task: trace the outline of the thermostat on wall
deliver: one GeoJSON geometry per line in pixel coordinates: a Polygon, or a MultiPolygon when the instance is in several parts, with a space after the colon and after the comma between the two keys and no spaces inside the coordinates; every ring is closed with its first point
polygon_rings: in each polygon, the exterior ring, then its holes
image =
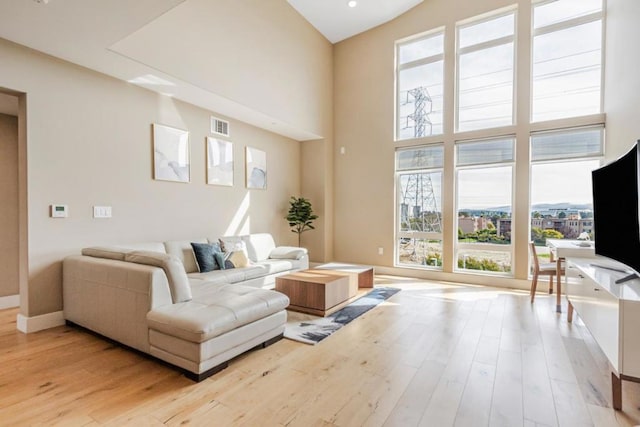
{"type": "Polygon", "coordinates": [[[55,218],[61,218],[68,217],[68,205],[53,204],[51,205],[50,206],[50,217],[55,218]]]}

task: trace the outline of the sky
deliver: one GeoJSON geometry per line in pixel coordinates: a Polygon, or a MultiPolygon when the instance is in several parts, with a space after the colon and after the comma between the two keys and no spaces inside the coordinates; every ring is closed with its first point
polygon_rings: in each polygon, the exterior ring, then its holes
{"type": "MultiPolygon", "coordinates": [[[[586,204],[592,203],[591,171],[599,166],[599,160],[538,164],[532,166],[531,181],[531,205],[559,203],[586,204]]],[[[513,193],[511,166],[496,167],[460,170],[458,174],[458,202],[459,209],[484,209],[511,205],[513,193]]],[[[434,192],[437,196],[441,196],[441,173],[432,173],[431,178],[434,192]]]]}
{"type": "MultiPolygon", "coordinates": [[[[592,203],[591,169],[599,167],[599,160],[591,160],[587,161],[539,164],[532,166],[531,181],[531,205],[551,203],[564,203],[581,204],[592,203]]],[[[511,167],[498,167],[459,171],[458,176],[458,189],[459,193],[458,206],[462,209],[482,209],[501,206],[507,206],[512,204],[512,181],[511,167]]]]}
{"type": "MultiPolygon", "coordinates": [[[[600,81],[601,77],[600,56],[601,36],[600,21],[535,36],[533,58],[533,121],[547,120],[600,112],[600,81]]],[[[464,66],[460,73],[460,105],[469,96],[469,104],[477,107],[460,115],[460,127],[466,129],[486,127],[496,121],[503,120],[504,110],[510,123],[514,53],[513,44],[504,44],[510,49],[488,61],[486,56],[490,50],[484,49],[478,50],[478,60],[464,63],[463,59],[472,58],[474,53],[466,53],[457,60],[464,66]]],[[[541,164],[531,166],[531,204],[556,203],[565,202],[579,204],[591,203],[591,170],[600,166],[598,160],[541,164]]],[[[478,209],[512,204],[512,178],[511,167],[459,171],[458,180],[459,208],[478,209]]],[[[534,27],[539,28],[599,11],[602,7],[602,0],[562,0],[536,6],[534,10],[534,27]]],[[[437,93],[437,111],[442,109],[442,64],[437,57],[438,61],[426,66],[400,71],[399,91],[424,85],[437,93]]],[[[469,35],[467,42],[461,39],[461,45],[468,46],[514,33],[514,17],[499,17],[490,23],[461,27],[461,36],[469,35]],[[495,32],[488,32],[485,27],[493,28],[495,32]]],[[[406,45],[406,61],[443,52],[444,40],[440,35],[427,42],[406,45]]],[[[399,115],[411,113],[411,104],[403,104],[399,115]]],[[[442,120],[441,111],[433,112],[437,124],[442,120]]],[[[414,137],[408,128],[401,137],[414,137]]],[[[434,132],[442,132],[442,126],[434,126],[434,132]]]]}

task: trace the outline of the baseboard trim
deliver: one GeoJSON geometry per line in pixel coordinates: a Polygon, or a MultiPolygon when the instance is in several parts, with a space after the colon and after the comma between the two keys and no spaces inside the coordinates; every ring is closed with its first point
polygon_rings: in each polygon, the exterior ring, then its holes
{"type": "Polygon", "coordinates": [[[0,310],[11,308],[19,307],[20,303],[20,299],[19,295],[10,295],[8,296],[0,297],[0,310]]]}
{"type": "Polygon", "coordinates": [[[21,314],[18,314],[17,319],[17,329],[24,333],[31,333],[59,326],[64,325],[65,321],[63,315],[63,311],[59,311],[31,317],[25,316],[21,314]]]}

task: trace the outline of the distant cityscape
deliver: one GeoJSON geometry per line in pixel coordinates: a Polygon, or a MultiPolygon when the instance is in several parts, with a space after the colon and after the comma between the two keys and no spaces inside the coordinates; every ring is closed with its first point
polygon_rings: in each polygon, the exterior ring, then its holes
{"type": "MultiPolygon", "coordinates": [[[[565,204],[548,204],[532,206],[531,217],[531,227],[539,229],[543,232],[552,230],[562,234],[564,238],[572,239],[577,237],[582,233],[593,234],[593,210],[592,205],[579,205],[563,203],[565,204]]],[[[502,207],[493,208],[460,210],[460,215],[458,219],[458,227],[463,234],[475,233],[490,228],[490,223],[496,230],[496,235],[510,238],[512,226],[511,212],[502,207]]]]}
{"type": "MultiPolygon", "coordinates": [[[[574,239],[585,233],[593,239],[593,206],[585,204],[581,205],[565,203],[561,204],[540,204],[531,206],[531,241],[543,246],[547,238],[559,238],[574,239]]],[[[458,241],[468,244],[478,243],[500,245],[509,245],[511,241],[512,219],[510,210],[503,207],[489,207],[480,209],[458,209],[458,241]]],[[[442,240],[405,235],[399,239],[399,248],[398,259],[401,264],[437,266],[442,266],[442,240]]],[[[470,270],[480,270],[500,272],[511,271],[511,256],[509,251],[491,250],[484,249],[476,250],[466,247],[458,256],[457,264],[459,268],[470,270]]],[[[421,232],[442,233],[441,211],[423,209],[419,206],[411,206],[404,204],[400,205],[401,224],[401,232],[421,232]]]]}
{"type": "MultiPolygon", "coordinates": [[[[553,231],[561,234],[560,238],[574,239],[584,233],[593,237],[593,209],[591,204],[581,204],[557,203],[532,205],[531,218],[532,235],[547,236],[553,231]]],[[[485,233],[489,230],[493,236],[492,240],[498,238],[503,244],[511,240],[512,221],[510,208],[505,207],[490,207],[479,209],[460,209],[458,219],[458,229],[462,239],[475,234],[485,233]]],[[[404,203],[401,208],[402,224],[402,230],[441,232],[441,213],[436,211],[423,211],[417,206],[411,209],[404,203]]]]}

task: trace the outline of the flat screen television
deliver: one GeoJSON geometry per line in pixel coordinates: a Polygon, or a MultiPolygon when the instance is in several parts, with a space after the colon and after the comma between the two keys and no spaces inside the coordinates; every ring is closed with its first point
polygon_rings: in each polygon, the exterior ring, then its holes
{"type": "Polygon", "coordinates": [[[624,278],[620,282],[634,278],[640,271],[640,231],[639,212],[640,208],[638,194],[640,182],[639,169],[640,154],[637,142],[626,154],[614,161],[593,171],[592,176],[592,182],[594,217],[594,227],[595,253],[620,262],[636,272],[624,278]]]}

